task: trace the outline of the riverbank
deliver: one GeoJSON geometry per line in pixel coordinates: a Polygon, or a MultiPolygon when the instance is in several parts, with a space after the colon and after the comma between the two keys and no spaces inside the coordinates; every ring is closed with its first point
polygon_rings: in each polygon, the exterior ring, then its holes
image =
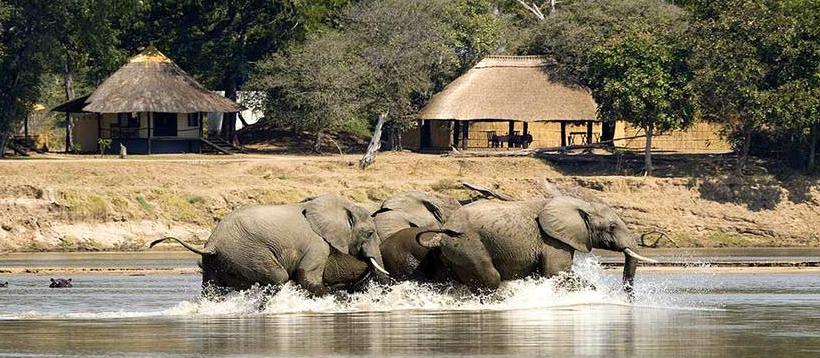
{"type": "Polygon", "coordinates": [[[127,159],[68,156],[0,161],[0,176],[5,184],[0,189],[0,252],[87,251],[146,251],[149,241],[170,235],[202,244],[216,222],[232,210],[245,205],[291,203],[326,192],[335,192],[371,208],[394,192],[418,190],[465,200],[473,194],[459,185],[463,181],[494,187],[518,198],[544,197],[543,181],[547,179],[571,195],[602,201],[615,207],[636,233],[658,230],[670,235],[657,243],[662,247],[820,247],[820,227],[815,223],[820,214],[820,189],[817,179],[800,175],[776,173],[762,164],[753,166],[745,178],[736,178],[720,164],[726,159],[719,156],[668,157],[662,160],[656,178],[642,177],[608,162],[576,159],[496,158],[457,158],[408,153],[382,153],[372,167],[365,171],[356,169],[357,155],[312,156],[298,155],[252,155],[228,156],[180,155],[131,156],[127,159]]]}
{"type": "MultiPolygon", "coordinates": [[[[73,275],[113,275],[132,276],[155,275],[198,275],[200,270],[197,264],[199,257],[187,251],[145,251],[141,252],[71,252],[11,253],[0,256],[0,275],[29,275],[50,276],[73,275]]],[[[642,264],[639,271],[657,273],[736,273],[743,274],[766,273],[820,273],[820,248],[791,248],[741,249],[725,248],[723,249],[644,249],[643,253],[658,260],[658,264],[642,264]]],[[[623,264],[621,254],[596,250],[602,267],[607,270],[620,271],[623,264]]]]}

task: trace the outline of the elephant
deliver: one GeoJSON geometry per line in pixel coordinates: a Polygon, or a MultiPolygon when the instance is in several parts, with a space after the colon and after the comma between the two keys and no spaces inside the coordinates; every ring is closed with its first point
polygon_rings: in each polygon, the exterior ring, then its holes
{"type": "Polygon", "coordinates": [[[49,286],[51,288],[69,288],[73,287],[71,278],[65,279],[57,279],[51,278],[50,280],[51,282],[49,286]]]}
{"type": "Polygon", "coordinates": [[[419,230],[406,230],[413,228],[419,228],[440,229],[449,215],[461,205],[454,200],[447,202],[420,191],[410,191],[396,194],[384,200],[378,209],[372,214],[376,228],[377,233],[382,240],[381,251],[386,270],[391,273],[393,279],[406,280],[411,279],[424,280],[430,278],[426,275],[434,273],[436,259],[428,248],[420,246],[416,240],[416,234],[419,230]],[[397,235],[400,231],[404,234],[397,235]]]}
{"type": "Polygon", "coordinates": [[[353,285],[373,272],[381,282],[388,278],[379,249],[380,241],[369,211],[345,199],[333,194],[325,194],[296,204],[252,206],[235,210],[224,218],[213,231],[202,250],[181,240],[169,237],[152,242],[150,247],[167,240],[176,241],[191,251],[201,255],[201,262],[203,286],[240,290],[249,288],[255,284],[266,285],[277,285],[292,280],[314,295],[323,295],[333,288],[353,285]]]}
{"type": "Polygon", "coordinates": [[[429,227],[440,228],[450,214],[461,205],[454,200],[448,201],[439,199],[420,191],[411,191],[396,194],[384,200],[376,211],[372,214],[378,235],[383,240],[402,229],[410,227],[429,227]]]}
{"type": "MultiPolygon", "coordinates": [[[[492,264],[485,269],[496,272],[473,274],[473,280],[484,278],[486,282],[473,282],[473,285],[489,287],[496,285],[495,277],[505,280],[517,279],[535,274],[550,277],[562,272],[570,272],[574,252],[588,252],[593,248],[620,251],[625,255],[623,281],[625,290],[631,294],[638,261],[657,262],[639,255],[636,251],[637,241],[623,221],[611,207],[565,196],[558,196],[550,199],[522,201],[479,201],[463,206],[452,214],[435,240],[430,240],[427,246],[433,247],[439,240],[443,257],[465,257],[473,254],[473,260],[482,260],[484,254],[489,254],[492,264]],[[460,237],[477,238],[481,245],[455,245],[460,237]]],[[[458,268],[452,268],[459,275],[458,268]]]]}
{"type": "Polygon", "coordinates": [[[411,227],[400,230],[382,242],[381,248],[386,268],[390,271],[394,278],[401,280],[434,281],[456,281],[466,285],[475,292],[484,292],[498,288],[501,278],[493,265],[492,258],[476,233],[463,234],[447,230],[411,227]]]}

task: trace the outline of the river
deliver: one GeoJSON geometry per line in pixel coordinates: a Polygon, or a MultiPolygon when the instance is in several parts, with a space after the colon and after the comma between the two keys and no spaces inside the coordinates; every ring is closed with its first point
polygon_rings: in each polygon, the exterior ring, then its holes
{"type": "MultiPolygon", "coordinates": [[[[200,298],[199,276],[190,274],[73,274],[73,289],[48,289],[49,276],[26,274],[0,274],[0,282],[9,281],[9,288],[0,288],[0,356],[100,356],[168,357],[173,356],[524,356],[820,356],[820,280],[816,269],[726,271],[710,270],[708,264],[691,269],[682,268],[660,272],[639,269],[635,299],[631,301],[619,290],[618,270],[603,270],[598,256],[576,258],[575,269],[592,286],[576,291],[566,291],[548,279],[528,279],[505,283],[495,294],[477,298],[460,288],[440,288],[414,283],[402,283],[387,287],[373,286],[361,293],[312,298],[291,284],[275,292],[253,290],[219,299],[200,298]]],[[[195,266],[194,258],[175,259],[164,257],[127,261],[113,254],[106,265],[150,267],[195,266]]],[[[0,257],[0,266],[44,266],[44,262],[70,266],[78,261],[54,255],[28,259],[0,257]]],[[[84,259],[84,265],[101,261],[84,259]]]]}

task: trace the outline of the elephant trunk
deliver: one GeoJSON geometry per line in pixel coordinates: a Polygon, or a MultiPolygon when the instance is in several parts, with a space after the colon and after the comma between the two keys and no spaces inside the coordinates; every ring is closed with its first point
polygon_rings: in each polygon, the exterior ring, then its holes
{"type": "Polygon", "coordinates": [[[623,282],[624,290],[629,296],[631,298],[633,293],[634,283],[634,279],[638,263],[638,259],[632,256],[625,252],[625,257],[623,273],[623,282]]]}
{"type": "Polygon", "coordinates": [[[623,250],[625,257],[623,279],[624,290],[632,297],[632,294],[634,286],[634,277],[636,273],[637,266],[639,261],[642,261],[650,263],[658,263],[657,260],[647,258],[639,254],[630,248],[626,248],[623,250]]]}

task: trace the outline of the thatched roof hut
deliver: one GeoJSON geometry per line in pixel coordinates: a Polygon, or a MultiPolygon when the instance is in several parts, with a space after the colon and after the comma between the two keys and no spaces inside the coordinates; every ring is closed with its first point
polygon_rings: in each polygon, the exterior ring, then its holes
{"type": "MultiPolygon", "coordinates": [[[[114,73],[89,95],[77,98],[57,106],[52,110],[74,114],[71,126],[67,126],[67,138],[71,138],[73,150],[88,152],[107,149],[101,143],[111,143],[108,147],[118,151],[120,146],[127,147],[128,153],[164,153],[197,152],[203,150],[203,146],[222,152],[229,152],[230,142],[218,143],[218,138],[206,138],[204,120],[208,120],[207,113],[224,113],[237,112],[243,109],[239,104],[205,88],[154,47],[149,46],[114,73]]],[[[220,125],[209,120],[208,127],[220,125]]]]}
{"type": "Polygon", "coordinates": [[[133,57],[122,67],[103,82],[87,99],[83,111],[98,113],[160,112],[173,113],[222,112],[236,112],[242,109],[238,104],[206,89],[153,46],[149,46],[144,51],[133,57]]]}
{"type": "Polygon", "coordinates": [[[545,70],[545,59],[540,56],[488,56],[463,75],[459,77],[434,96],[418,115],[421,120],[448,120],[465,121],[488,120],[512,120],[522,122],[596,120],[597,107],[590,93],[584,88],[562,84],[551,80],[545,70]]]}

